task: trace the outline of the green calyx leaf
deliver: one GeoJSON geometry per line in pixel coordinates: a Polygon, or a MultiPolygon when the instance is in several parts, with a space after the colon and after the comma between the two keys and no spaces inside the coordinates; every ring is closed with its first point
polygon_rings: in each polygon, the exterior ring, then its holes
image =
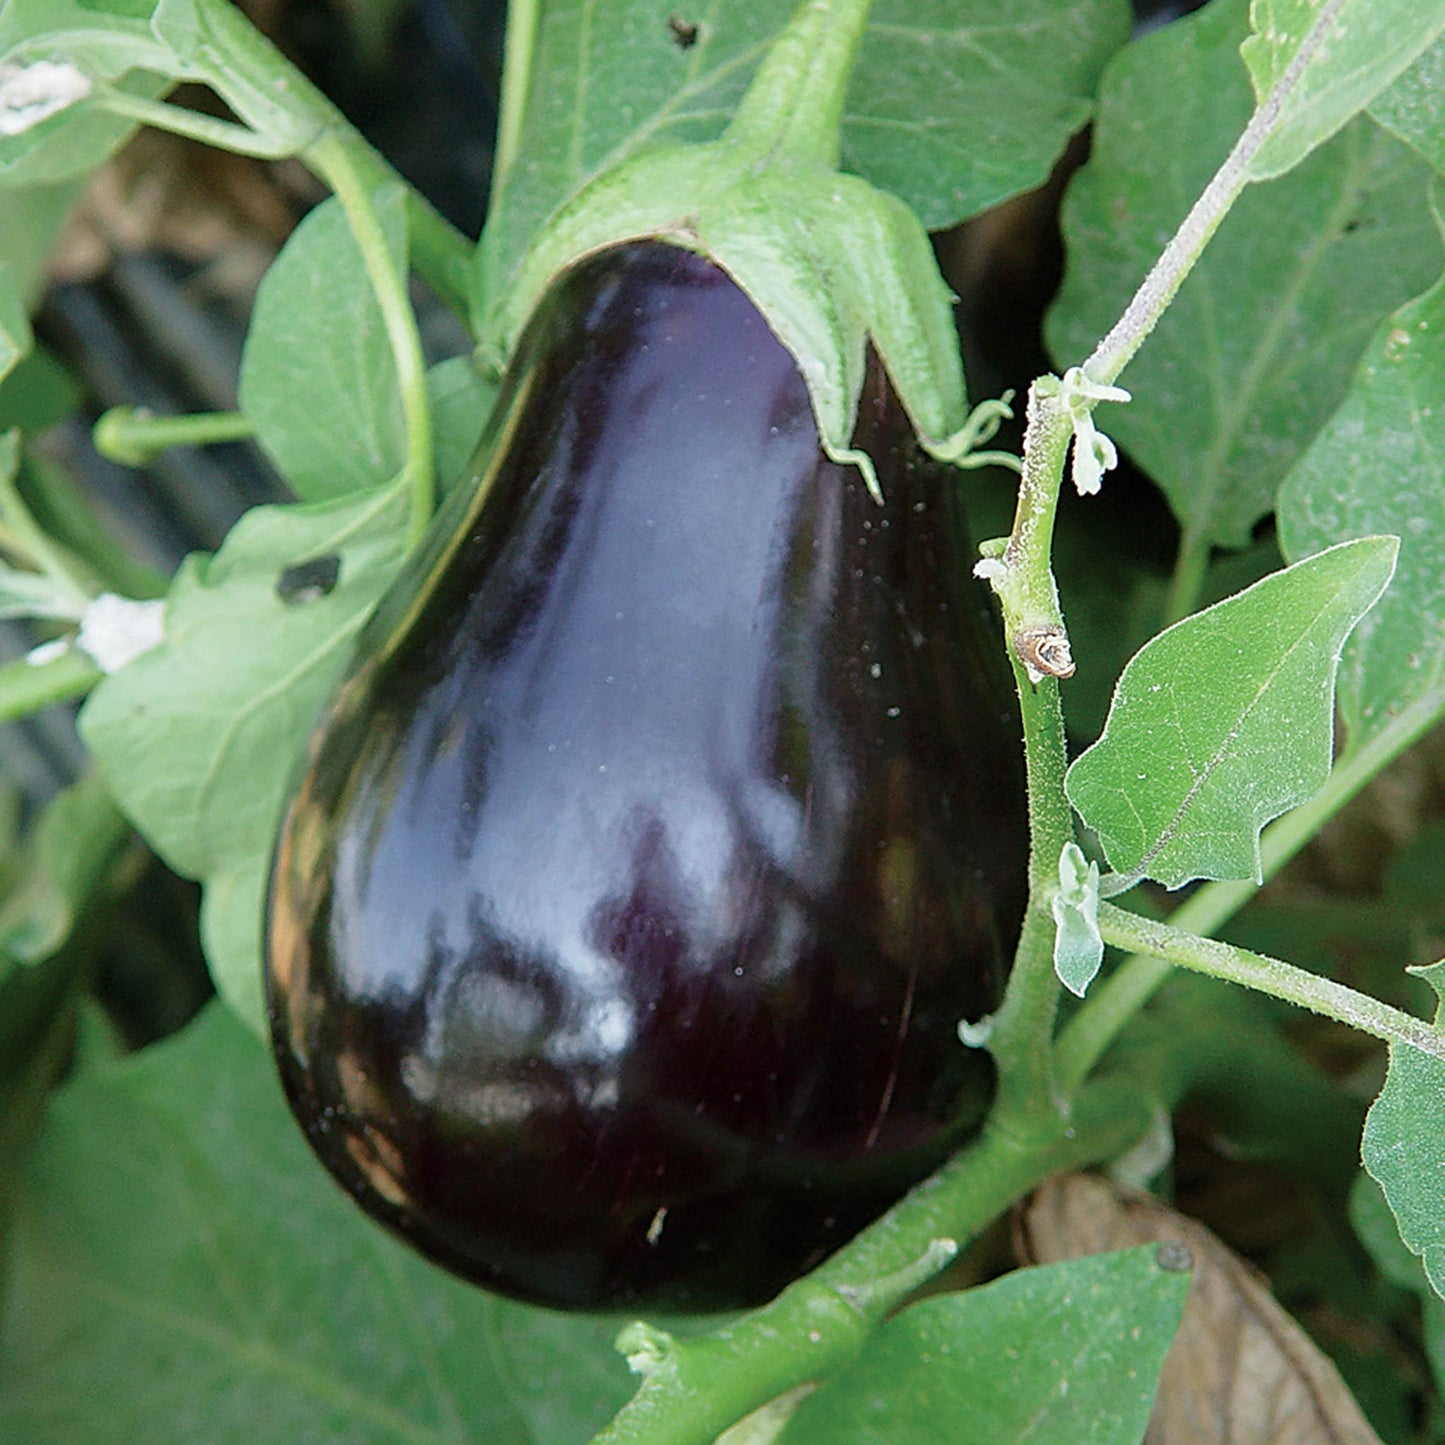
{"type": "Polygon", "coordinates": [[[484,243],[481,251],[484,333],[492,365],[502,364],[544,289],[567,264],[601,247],[643,237],[666,238],[715,259],[752,298],[794,357],[807,381],[823,446],[835,460],[857,464],[876,493],[872,462],[850,446],[869,339],[873,342],[924,445],[936,455],[965,464],[967,447],[987,437],[999,413],[996,405],[970,425],[949,292],[938,271],[923,224],[903,202],[863,180],[835,171],[842,96],[854,46],[835,42],[820,52],[805,42],[840,28],[860,31],[868,6],[858,0],[806,0],[768,54],[727,132],[717,142],[656,148],[636,155],[594,179],[553,215],[503,293],[487,292],[494,269],[484,243]]]}

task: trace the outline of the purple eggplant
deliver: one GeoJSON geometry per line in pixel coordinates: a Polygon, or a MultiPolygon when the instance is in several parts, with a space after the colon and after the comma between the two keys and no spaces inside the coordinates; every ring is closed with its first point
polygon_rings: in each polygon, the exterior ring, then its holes
{"type": "Polygon", "coordinates": [[[682,247],[649,240],[588,257],[554,284],[526,331],[474,468],[361,635],[356,659],[313,736],[276,851],[267,925],[267,986],[275,1052],[288,1100],[318,1156],[363,1207],[437,1262],[483,1285],[537,1304],[594,1309],[718,1310],[760,1302],[827,1255],[979,1130],[994,1091],[990,1057],[959,1042],[957,1025],[996,1008],[1021,922],[1026,878],[1026,809],[1017,714],[961,509],[958,478],[925,458],[880,367],[870,359],[854,442],[875,458],[885,502],[821,450],[804,378],[753,303],[720,268],[682,247]]]}

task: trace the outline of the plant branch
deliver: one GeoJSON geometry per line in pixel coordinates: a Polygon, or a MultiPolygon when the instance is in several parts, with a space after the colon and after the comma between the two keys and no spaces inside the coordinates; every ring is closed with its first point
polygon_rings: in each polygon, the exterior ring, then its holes
{"type": "MultiPolygon", "coordinates": [[[[1267,827],[1261,837],[1261,879],[1269,879],[1313,837],[1325,823],[1398,756],[1434,726],[1445,712],[1445,700],[1429,695],[1395,716],[1390,724],[1357,748],[1348,748],[1318,793],[1267,827]]],[[[1060,1035],[1056,1058],[1061,1089],[1079,1087],[1118,1035],[1172,972],[1174,964],[1151,954],[1138,954],[1128,957],[1090,993],[1083,1006],[1060,1035]]],[[[1227,880],[1203,885],[1170,916],[1168,923],[1179,930],[1212,933],[1249,901],[1261,886],[1253,880],[1227,880]]]]}
{"type": "Polygon", "coordinates": [[[993,1128],[815,1271],[745,1318],[696,1338],[676,1339],[645,1326],[628,1328],[620,1341],[644,1377],[636,1395],[592,1445],[710,1445],[722,1431],[756,1408],[801,1383],[837,1370],[853,1358],[888,1312],[953,1256],[955,1246],[974,1236],[1014,1200],[1052,1174],[1116,1156],[1137,1141],[1149,1126],[1149,1106],[1131,1088],[1109,1080],[1082,1094],[1069,1128],[1059,1122],[1051,1137],[1026,1144],[993,1128]]]}
{"type": "Polygon", "coordinates": [[[1149,335],[1235,201],[1251,179],[1251,164],[1277,125],[1286,104],[1332,28],[1345,0],[1328,0],[1295,55],[1266,99],[1258,106],[1236,144],[1193,206],[1119,319],[1082,368],[1092,381],[1112,384],[1149,335]]]}
{"type": "Polygon", "coordinates": [[[176,415],[155,415],[141,407],[119,406],[108,409],[96,422],[93,432],[94,445],[102,456],[125,466],[142,467],[173,445],[199,446],[250,438],[255,432],[250,420],[241,413],[225,412],[176,415]]]}
{"type": "Polygon", "coordinates": [[[494,149],[492,191],[494,208],[504,192],[518,152],[530,94],[540,18],[540,0],[509,0],[506,13],[503,69],[497,135],[494,149]]]}
{"type": "Polygon", "coordinates": [[[1241,985],[1344,1023],[1387,1042],[1406,1044],[1445,1061],[1445,1037],[1427,1022],[1341,984],[1284,961],[1211,938],[1185,932],[1167,923],[1157,923],[1106,902],[1099,904],[1098,920],[1101,934],[1107,943],[1241,985]]]}
{"type": "Polygon", "coordinates": [[[81,698],[101,680],[102,673],[92,660],[72,647],[45,662],[33,663],[23,658],[0,667],[0,723],[7,722],[35,713],[48,706],[81,698]]]}
{"type": "Polygon", "coordinates": [[[405,261],[399,267],[390,251],[364,180],[353,164],[351,151],[330,135],[310,146],[307,157],[333,190],[345,211],[381,311],[396,366],[406,435],[406,454],[401,475],[409,495],[408,545],[415,548],[428,528],[435,502],[434,454],[424,355],[414,313],[407,294],[405,261]]]}

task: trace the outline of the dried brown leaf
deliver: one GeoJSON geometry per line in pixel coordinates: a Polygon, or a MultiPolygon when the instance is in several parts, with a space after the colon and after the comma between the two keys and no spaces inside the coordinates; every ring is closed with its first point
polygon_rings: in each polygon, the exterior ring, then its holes
{"type": "Polygon", "coordinates": [[[1017,1219],[1018,1252],[1027,1263],[1046,1263],[1155,1242],[1172,1242],[1189,1250],[1195,1265],[1190,1293],[1181,1325],[1165,1364],[1145,1445],[1381,1445],[1331,1362],[1275,1300],[1260,1275],[1202,1226],[1145,1194],[1115,1186],[1097,1176],[1074,1175],[1052,1180],[1032,1196],[1017,1219]]]}

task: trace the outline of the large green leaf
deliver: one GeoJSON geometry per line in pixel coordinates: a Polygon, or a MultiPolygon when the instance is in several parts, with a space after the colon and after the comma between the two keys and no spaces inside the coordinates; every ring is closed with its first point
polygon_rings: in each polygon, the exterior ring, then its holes
{"type": "MultiPolygon", "coordinates": [[[[1367,1115],[1361,1153],[1366,1170],[1380,1185],[1398,1225],[1401,1238],[1412,1254],[1419,1256],[1430,1286],[1445,1299],[1445,1137],[1439,1125],[1445,1114],[1445,1062],[1406,1044],[1393,1044],[1390,1049],[1386,1084],[1367,1115]]],[[[1445,999],[1445,962],[1419,970],[1445,999]]]]}
{"type": "Polygon", "coordinates": [[[998,1445],[1130,1445],[1143,1438],[1163,1360],[1179,1323],[1189,1287],[1189,1271],[1162,1263],[1159,1247],[1147,1247],[1017,1271],[981,1289],[931,1298],[904,1311],[880,1331],[860,1361],[805,1400],[778,1439],[784,1445],[952,1445],[968,1440],[998,1445]]]}
{"type": "Polygon", "coordinates": [[[1198,878],[1260,878],[1259,831],[1266,822],[1313,794],[1327,778],[1331,762],[1334,677],[1344,639],[1388,584],[1397,549],[1395,539],[1376,537],[1342,544],[1272,575],[1239,594],[1180,622],[1147,643],[1123,670],[1102,737],[1073,763],[1067,776],[1068,798],[1098,835],[1112,867],[1120,874],[1146,876],[1173,888],[1198,878]]]}
{"type": "MultiPolygon", "coordinates": [[[[1440,0],[1340,0],[1333,24],[1305,66],[1251,167],[1251,174],[1264,179],[1285,172],[1357,114],[1417,59],[1445,30],[1445,4],[1440,0]]],[[[1318,0],[1251,0],[1251,36],[1241,46],[1258,98],[1264,100],[1295,60],[1325,6],[1318,0]]]]}
{"type": "Polygon", "coordinates": [[[58,1098],[31,1162],[16,1221],[14,1270],[0,1355],[0,1437],[10,1445],[253,1445],[257,1441],[289,1445],[578,1445],[602,1425],[632,1389],[626,1369],[610,1347],[617,1323],[527,1309],[460,1283],[412,1254],[354,1208],[310,1156],[287,1113],[268,1056],[225,1010],[213,1007],[181,1037],[81,1080],[58,1098]]]}
{"type": "Polygon", "coordinates": [[[1372,341],[1343,403],[1285,480],[1279,495],[1279,530],[1286,556],[1298,557],[1352,536],[1389,532],[1400,537],[1399,563],[1389,591],[1356,631],[1345,652],[1339,678],[1339,699],[1351,750],[1400,725],[1422,728],[1445,710],[1445,403],[1445,286],[1443,282],[1387,319],[1372,341]]]}
{"type": "Polygon", "coordinates": [[[256,1029],[262,1028],[258,901],[285,791],[306,733],[348,654],[353,635],[400,561],[403,498],[393,490],[309,505],[257,508],[243,517],[214,559],[188,558],[168,594],[164,642],[110,677],[94,691],[81,716],[82,733],[122,807],[165,860],[183,875],[221,884],[228,899],[246,898],[246,914],[229,914],[224,936],[230,946],[210,959],[222,992],[256,1029]],[[326,595],[289,597],[278,585],[286,568],[330,555],[340,558],[336,583],[326,595]]]}
{"type": "MultiPolygon", "coordinates": [[[[241,364],[238,398],[260,442],[296,494],[306,500],[321,500],[383,483],[398,474],[405,455],[405,433],[396,367],[378,302],[341,204],[333,198],[311,212],[290,237],[258,288],[241,364]]],[[[377,214],[398,276],[406,266],[406,232],[401,188],[378,193],[377,214]]]]}
{"type": "MultiPolygon", "coordinates": [[[[1098,71],[1128,33],[1128,7],[1111,0],[877,0],[855,73],[843,129],[844,167],[901,196],[931,228],[943,227],[1042,181],[1068,136],[1085,121],[1098,71]]],[[[517,165],[505,178],[488,225],[485,313],[508,288],[529,242],[546,218],[589,180],[644,147],[715,139],[720,135],[763,53],[789,16],[788,0],[739,0],[706,8],[691,44],[680,45],[672,21],[681,14],[671,0],[561,0],[539,7],[538,34],[526,73],[526,109],[517,165]]]]}
{"type": "Polygon", "coordinates": [[[1371,115],[1417,150],[1438,172],[1445,172],[1445,39],[1441,39],[1423,53],[1370,107],[1371,115]]]}
{"type": "MultiPolygon", "coordinates": [[[[1185,548],[1245,545],[1256,522],[1270,510],[1281,478],[1342,397],[1361,350],[1383,316],[1434,281],[1440,270],[1441,243],[1424,198],[1427,169],[1411,151],[1362,117],[1285,178],[1245,190],[1123,379],[1137,403],[1108,410],[1101,422],[1162,487],[1185,530],[1185,548]]],[[[1049,321],[1050,344],[1061,365],[1082,361],[1108,329],[1245,124],[1253,101],[1236,49],[1246,24],[1243,0],[1217,0],[1201,11],[1127,47],[1105,75],[1091,159],[1071,185],[1063,217],[1069,260],[1063,289],[1049,321]]]]}

